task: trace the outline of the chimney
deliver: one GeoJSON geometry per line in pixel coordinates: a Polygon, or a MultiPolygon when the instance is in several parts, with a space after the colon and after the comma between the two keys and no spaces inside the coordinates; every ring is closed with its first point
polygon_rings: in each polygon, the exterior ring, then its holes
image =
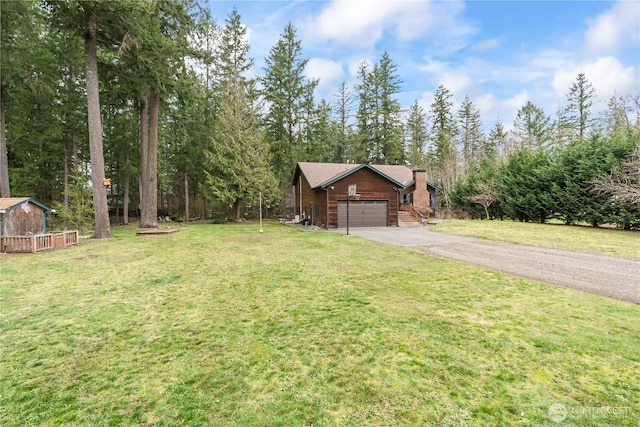
{"type": "Polygon", "coordinates": [[[413,169],[413,178],[415,182],[415,189],[413,195],[413,204],[415,208],[420,209],[427,209],[430,205],[430,196],[427,187],[427,175],[426,170],[422,169],[413,169]]]}

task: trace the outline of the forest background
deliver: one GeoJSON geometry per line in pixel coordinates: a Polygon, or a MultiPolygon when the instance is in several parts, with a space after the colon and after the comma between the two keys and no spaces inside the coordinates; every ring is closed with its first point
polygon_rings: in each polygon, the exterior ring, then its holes
{"type": "Polygon", "coordinates": [[[451,91],[443,85],[436,88],[428,109],[416,100],[411,106],[400,105],[403,79],[391,52],[385,52],[374,62],[361,63],[355,84],[340,83],[331,100],[314,98],[319,81],[307,76],[302,42],[295,27],[288,23],[265,59],[261,75],[248,73],[256,61],[250,57],[247,30],[237,9],[231,10],[225,22],[215,22],[205,4],[195,1],[22,1],[1,3],[0,197],[29,196],[54,206],[65,226],[93,230],[95,237],[110,237],[110,224],[127,223],[134,214],[141,227],[156,227],[160,218],[188,220],[192,218],[242,219],[261,197],[273,216],[291,213],[291,175],[297,161],[399,164],[428,170],[429,180],[441,188],[441,214],[541,222],[557,217],[566,223],[614,224],[627,229],[640,227],[640,94],[616,94],[606,101],[606,109],[595,114],[596,91],[583,71],[567,89],[566,103],[552,116],[529,100],[522,105],[509,126],[498,120],[487,132],[477,107],[469,96],[455,109],[451,91]]]}

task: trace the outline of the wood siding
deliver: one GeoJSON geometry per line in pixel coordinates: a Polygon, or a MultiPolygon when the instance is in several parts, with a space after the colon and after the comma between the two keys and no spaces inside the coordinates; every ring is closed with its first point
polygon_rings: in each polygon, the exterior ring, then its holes
{"type": "Polygon", "coordinates": [[[309,184],[302,173],[298,176],[295,183],[296,199],[296,215],[301,215],[301,219],[306,218],[312,219],[313,225],[330,228],[338,228],[338,201],[346,201],[349,185],[356,184],[358,197],[351,197],[351,200],[370,201],[387,201],[388,225],[397,225],[397,204],[399,195],[394,189],[394,184],[384,177],[368,168],[363,168],[352,173],[324,189],[320,188],[311,189],[309,184]],[[300,207],[300,196],[302,196],[302,211],[300,207]]]}
{"type": "Polygon", "coordinates": [[[34,203],[26,202],[25,210],[21,205],[6,211],[3,216],[3,236],[23,236],[29,234],[41,234],[45,232],[45,213],[43,209],[34,203]]]}

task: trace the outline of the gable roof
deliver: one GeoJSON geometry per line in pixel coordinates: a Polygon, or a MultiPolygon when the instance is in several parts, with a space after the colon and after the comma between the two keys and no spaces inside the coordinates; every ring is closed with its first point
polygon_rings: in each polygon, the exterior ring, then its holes
{"type": "Polygon", "coordinates": [[[30,202],[38,206],[46,211],[52,211],[52,209],[46,205],[30,197],[15,197],[11,198],[0,198],[0,210],[7,211],[5,210],[10,210],[26,202],[30,202]]]}
{"type": "Polygon", "coordinates": [[[309,183],[311,188],[324,188],[350,175],[355,172],[364,168],[369,169],[383,177],[399,187],[405,188],[413,184],[413,172],[408,167],[401,165],[378,165],[360,164],[330,163],[298,162],[293,184],[295,186],[295,180],[299,173],[303,174],[309,183]]]}

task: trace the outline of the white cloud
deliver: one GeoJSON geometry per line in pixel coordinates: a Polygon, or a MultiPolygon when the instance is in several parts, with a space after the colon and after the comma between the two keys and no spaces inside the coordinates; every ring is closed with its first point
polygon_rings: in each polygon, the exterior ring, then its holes
{"type": "Polygon", "coordinates": [[[317,17],[306,25],[305,39],[312,37],[321,40],[330,40],[342,45],[357,46],[361,48],[374,45],[390,33],[400,42],[406,42],[430,36],[427,42],[434,44],[460,47],[460,40],[476,30],[462,21],[460,17],[465,3],[459,0],[451,1],[426,1],[422,0],[408,1],[378,0],[369,1],[355,0],[334,0],[328,4],[317,17]]]}
{"type": "Polygon", "coordinates": [[[470,45],[470,50],[475,52],[479,52],[488,50],[496,48],[500,45],[500,41],[495,38],[491,38],[493,39],[487,39],[477,42],[471,46],[470,45]]]}
{"type": "Polygon", "coordinates": [[[585,37],[586,51],[591,54],[611,54],[626,46],[637,46],[640,42],[640,5],[635,1],[619,1],[610,9],[593,19],[588,21],[588,27],[585,33],[585,37]]]}
{"type": "Polygon", "coordinates": [[[455,100],[462,100],[467,93],[467,90],[471,84],[471,80],[466,72],[462,70],[452,70],[447,72],[442,73],[439,78],[439,83],[449,90],[455,100]]]}
{"type": "Polygon", "coordinates": [[[552,84],[557,100],[563,105],[566,101],[566,95],[569,91],[571,84],[575,82],[577,76],[580,72],[584,72],[587,78],[594,88],[596,92],[597,99],[601,101],[601,104],[605,104],[608,99],[615,94],[636,93],[640,92],[640,78],[638,74],[638,69],[631,66],[624,67],[617,58],[607,56],[602,57],[590,62],[581,63],[571,67],[567,67],[557,70],[553,76],[552,84]]]}
{"type": "MultiPolygon", "coordinates": [[[[412,15],[424,15],[424,11],[428,10],[428,2],[372,1],[333,1],[321,13],[316,22],[318,32],[321,37],[349,44],[359,44],[364,41],[375,42],[380,39],[386,27],[399,27],[402,18],[406,18],[412,15]]],[[[413,25],[409,24],[400,32],[405,39],[410,38],[413,25]]]]}
{"type": "Polygon", "coordinates": [[[492,93],[486,93],[479,96],[475,99],[474,103],[481,113],[484,127],[487,132],[491,129],[498,120],[502,122],[506,131],[511,130],[518,110],[530,99],[530,93],[527,91],[522,91],[509,98],[503,99],[499,99],[492,93]]]}
{"type": "Polygon", "coordinates": [[[449,65],[448,63],[441,61],[432,59],[431,57],[426,57],[423,65],[419,67],[419,70],[428,73],[437,73],[442,71],[448,69],[449,65]]]}
{"type": "Polygon", "coordinates": [[[305,75],[311,79],[320,79],[320,86],[337,86],[336,83],[340,81],[344,74],[342,65],[338,62],[324,58],[311,58],[307,63],[305,70],[305,75]]]}

